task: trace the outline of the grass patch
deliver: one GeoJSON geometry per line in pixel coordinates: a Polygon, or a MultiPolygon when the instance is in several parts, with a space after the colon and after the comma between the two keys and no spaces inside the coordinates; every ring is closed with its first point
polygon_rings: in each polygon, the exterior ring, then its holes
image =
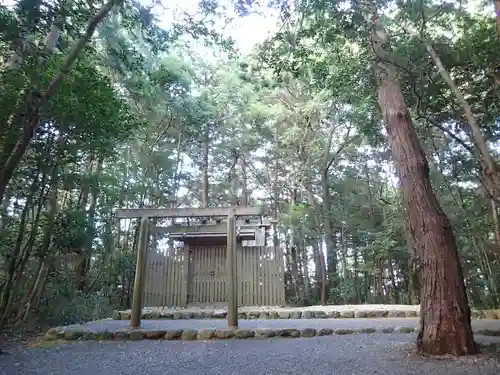
{"type": "Polygon", "coordinates": [[[65,340],[43,340],[42,338],[42,340],[31,342],[26,345],[26,346],[30,348],[41,349],[49,349],[59,345],[67,343],[65,340]]]}

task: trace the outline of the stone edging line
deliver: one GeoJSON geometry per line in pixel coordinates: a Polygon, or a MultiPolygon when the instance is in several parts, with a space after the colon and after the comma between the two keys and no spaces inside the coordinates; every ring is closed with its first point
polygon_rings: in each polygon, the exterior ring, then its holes
{"type": "MultiPolygon", "coordinates": [[[[316,310],[298,310],[280,311],[270,310],[242,311],[238,312],[238,319],[334,319],[343,318],[347,319],[360,318],[412,318],[420,316],[419,310],[393,310],[389,309],[369,310],[332,310],[328,311],[316,310]]],[[[151,311],[143,311],[142,315],[142,319],[155,320],[163,319],[168,320],[208,319],[225,319],[227,314],[226,310],[193,310],[167,311],[159,309],[151,311]]],[[[500,319],[500,310],[473,310],[471,313],[473,319],[500,319]]],[[[113,311],[112,320],[130,320],[130,311],[113,311]]]]}
{"type": "MultiPolygon", "coordinates": [[[[420,329],[413,327],[399,327],[390,328],[334,329],[326,328],[316,329],[312,328],[294,329],[272,329],[268,328],[254,329],[215,329],[211,328],[201,329],[172,329],[162,330],[122,329],[114,331],[105,330],[99,331],[95,331],[58,327],[50,329],[45,335],[44,339],[50,341],[62,340],[65,341],[119,341],[160,340],[207,341],[205,340],[244,339],[296,338],[308,338],[320,336],[362,334],[383,333],[417,333],[420,329]]],[[[473,334],[489,336],[500,336],[500,330],[492,330],[476,329],[473,334]]]]}

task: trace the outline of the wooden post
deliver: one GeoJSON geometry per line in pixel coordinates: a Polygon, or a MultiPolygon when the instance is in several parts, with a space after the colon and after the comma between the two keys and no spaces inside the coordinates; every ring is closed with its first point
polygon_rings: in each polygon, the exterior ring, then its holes
{"type": "Polygon", "coordinates": [[[149,241],[148,235],[149,237],[148,229],[149,219],[144,217],[140,219],[140,227],[138,249],[133,294],[132,309],[131,314],[130,327],[133,329],[139,328],[141,323],[142,303],[144,288],[146,259],[149,241]]]}
{"type": "Polygon", "coordinates": [[[237,287],[236,253],[236,226],[235,211],[231,210],[227,218],[227,253],[226,261],[227,273],[227,296],[228,306],[227,319],[228,327],[232,329],[238,328],[238,310],[237,287]]]}

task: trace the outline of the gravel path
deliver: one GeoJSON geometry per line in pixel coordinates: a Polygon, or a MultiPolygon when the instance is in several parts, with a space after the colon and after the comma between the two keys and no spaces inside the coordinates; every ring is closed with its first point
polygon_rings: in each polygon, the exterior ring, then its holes
{"type": "Polygon", "coordinates": [[[499,375],[500,363],[492,359],[429,360],[408,355],[408,347],[415,339],[415,335],[387,334],[317,337],[310,339],[281,339],[269,340],[190,342],[171,341],[113,342],[106,343],[88,342],[66,344],[44,349],[22,349],[14,353],[0,356],[0,375],[161,375],[244,375],[327,375],[422,375],[499,375]]]}
{"type": "MultiPolygon", "coordinates": [[[[351,329],[374,328],[419,327],[419,318],[365,318],[361,319],[271,319],[239,320],[239,328],[272,328],[276,329],[293,328],[297,329],[306,328],[314,328],[351,329]]],[[[227,324],[226,320],[142,320],[141,328],[146,329],[190,329],[213,328],[227,328],[227,324]]],[[[117,330],[123,328],[129,328],[130,321],[116,320],[103,320],[101,321],[91,322],[80,325],[69,326],[72,328],[85,328],[91,330],[117,330]]],[[[473,329],[495,329],[500,330],[500,320],[473,320],[472,325],[473,329]]]]}

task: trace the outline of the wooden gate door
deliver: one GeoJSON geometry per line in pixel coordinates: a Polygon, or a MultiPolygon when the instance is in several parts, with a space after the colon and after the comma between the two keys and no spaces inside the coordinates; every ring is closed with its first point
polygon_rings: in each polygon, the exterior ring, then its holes
{"type": "Polygon", "coordinates": [[[190,246],[189,267],[188,303],[195,304],[216,304],[226,302],[226,264],[225,260],[226,254],[226,246],[190,246]]]}

